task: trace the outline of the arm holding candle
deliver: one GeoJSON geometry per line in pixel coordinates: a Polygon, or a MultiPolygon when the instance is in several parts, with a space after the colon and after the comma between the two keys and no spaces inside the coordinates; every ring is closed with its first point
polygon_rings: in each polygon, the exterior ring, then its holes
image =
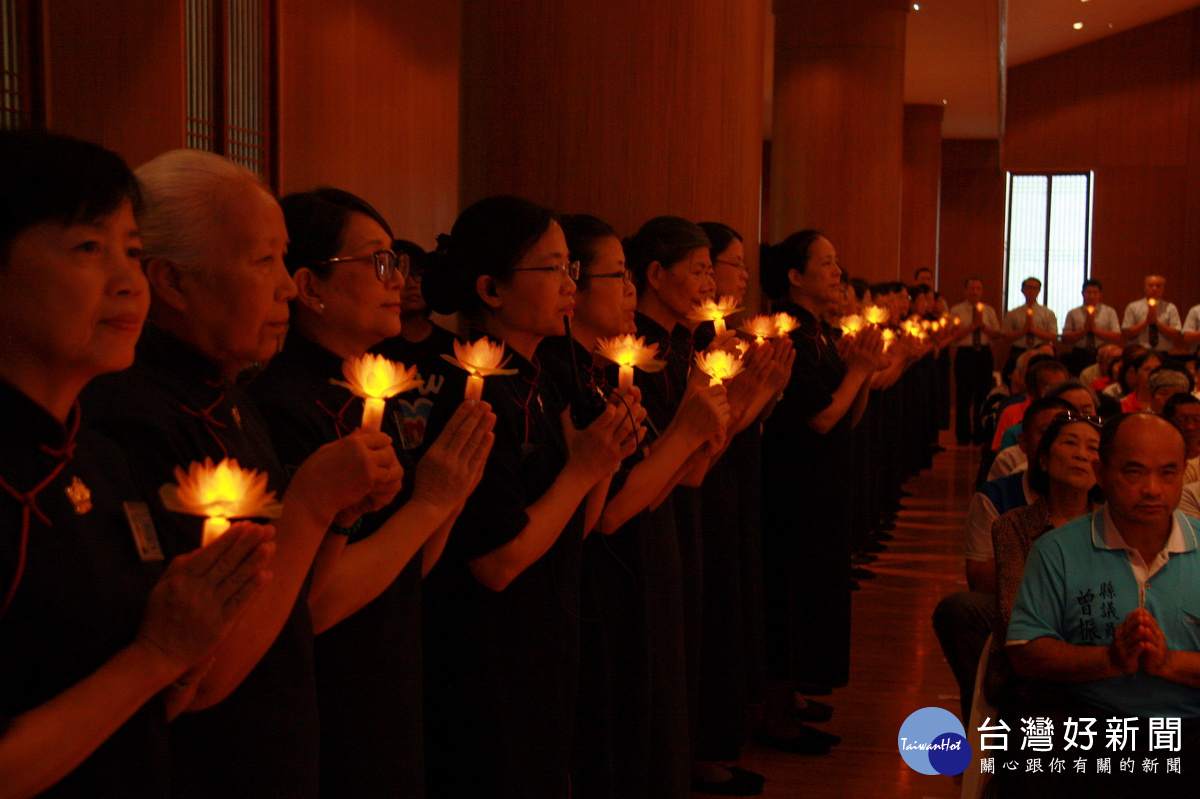
{"type": "Polygon", "coordinates": [[[216,544],[173,559],[151,593],[138,637],[92,673],[52,699],[12,719],[0,737],[0,798],[27,797],[45,790],[72,771],[147,702],[204,659],[241,618],[250,601],[271,578],[266,568],[272,556],[271,528],[240,522],[216,544]]]}
{"type": "Polygon", "coordinates": [[[413,495],[374,534],[350,544],[344,535],[328,535],[326,546],[337,547],[337,556],[326,560],[327,573],[317,590],[315,577],[308,599],[315,633],[320,633],[359,610],[382,593],[435,534],[456,516],[477,480],[494,440],[492,432],[496,417],[486,403],[463,402],[417,465],[413,495]]]}
{"type": "Polygon", "coordinates": [[[869,382],[879,363],[883,352],[883,344],[880,332],[875,329],[869,329],[856,336],[853,347],[849,351],[846,360],[847,374],[833,394],[832,402],[822,410],[805,420],[809,428],[817,434],[825,434],[832,430],[854,406],[859,394],[863,389],[863,384],[869,382]]]}
{"type": "Polygon", "coordinates": [[[272,563],[274,579],[255,601],[244,619],[217,650],[215,663],[203,679],[188,710],[197,711],[215,705],[231,693],[254,667],[274,641],[291,611],[326,532],[340,510],[358,504],[378,484],[393,481],[399,468],[389,437],[382,433],[356,432],[323,446],[306,459],[294,476],[285,495],[282,514],[275,523],[277,550],[272,563]]]}

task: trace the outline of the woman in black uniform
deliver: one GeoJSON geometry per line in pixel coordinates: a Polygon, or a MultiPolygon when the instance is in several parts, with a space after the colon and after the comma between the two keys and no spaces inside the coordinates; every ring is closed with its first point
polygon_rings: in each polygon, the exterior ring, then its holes
{"type": "MultiPolygon", "coordinates": [[[[484,403],[464,403],[416,467],[402,447],[395,401],[384,414],[383,430],[391,436],[406,477],[404,486],[388,506],[356,518],[337,518],[317,557],[323,584],[311,587],[309,601],[316,635],[314,650],[321,725],[321,797],[420,799],[424,795],[421,696],[420,599],[422,575],[435,563],[457,511],[477,482],[491,444],[492,415],[484,403]]],[[[313,451],[361,426],[363,401],[332,380],[343,381],[342,362],[357,358],[400,329],[400,292],[406,278],[390,248],[392,233],[374,207],[348,192],[325,188],[287,196],[281,200],[290,240],[285,261],[299,292],[292,304],[292,330],[283,349],[248,389],[271,429],[272,440],[286,470],[297,468],[313,451]]]]}
{"type": "MultiPolygon", "coordinates": [[[[266,424],[236,380],[249,365],[270,359],[281,346],[295,287],[282,262],[288,234],[278,204],[249,171],[209,152],[177,150],[161,155],[137,170],[145,203],[139,215],[152,298],[150,316],[131,369],[93,382],[84,398],[89,419],[125,448],[154,488],[173,479],[173,468],[208,458],[236,458],[242,466],[267,473],[269,488],[284,498],[283,514],[275,524],[277,550],[273,563],[274,579],[223,647],[190,709],[171,729],[173,793],[179,796],[313,797],[317,796],[318,720],[312,661],[312,624],[307,605],[307,579],[316,552],[336,514],[352,507],[374,508],[388,501],[399,485],[400,469],[387,434],[356,432],[317,450],[289,479],[274,452],[266,424]]],[[[200,519],[164,513],[158,519],[167,551],[187,551],[199,541],[200,519]]]]}
{"type": "Polygon", "coordinates": [[[844,347],[844,361],[827,323],[820,320],[826,308],[841,297],[841,272],[832,244],[816,231],[800,231],[766,251],[762,271],[763,290],[776,301],[775,309],[794,315],[800,324],[791,334],[797,358],[787,388],[765,425],[763,440],[763,548],[769,687],[762,743],[787,750],[814,753],[827,752],[831,741],[815,730],[798,728],[793,721],[793,690],[797,681],[830,688],[846,684],[849,673],[850,611],[850,535],[846,492],[850,483],[849,434],[865,409],[871,379],[882,353],[882,338],[875,328],[865,329],[844,347]]]}
{"type": "MultiPolygon", "coordinates": [[[[723,385],[688,393],[676,416],[659,437],[647,429],[638,452],[626,460],[614,479],[597,530],[584,544],[582,666],[573,787],[580,797],[687,797],[689,786],[682,593],[671,503],[658,503],[679,470],[729,414],[723,385]]],[[[636,295],[619,238],[608,224],[590,215],[571,215],[561,220],[572,260],[581,262],[571,341],[564,336],[546,338],[537,350],[545,375],[570,396],[577,370],[586,388],[604,394],[617,382],[616,369],[601,356],[592,356],[599,339],[633,332],[636,295]]]]}
{"type": "MultiPolygon", "coordinates": [[[[463,312],[493,344],[503,343],[515,374],[487,377],[482,395],[496,412],[495,441],[480,483],[457,520],[440,561],[426,579],[425,609],[427,794],[433,797],[520,797],[558,799],[571,793],[569,773],[578,664],[580,563],[587,516],[595,522],[612,473],[635,447],[637,430],[612,402],[584,430],[576,430],[541,373],[535,351],[544,337],[564,334],[563,315],[572,313],[577,265],[571,264],[561,229],[548,210],[514,197],[493,197],[471,205],[457,219],[441,260],[425,274],[422,289],[433,310],[444,313],[463,312]]],[[[449,419],[467,383],[465,372],[448,378],[433,411],[428,435],[437,435],[449,419]]]]}
{"type": "Polygon", "coordinates": [[[94,376],[129,366],[149,303],[133,209],[140,199],[133,175],[116,155],[93,144],[42,132],[0,132],[0,294],[15,301],[0,306],[0,415],[4,445],[0,473],[0,797],[88,797],[122,794],[152,797],[168,796],[167,719],[187,703],[209,652],[231,628],[269,576],[262,571],[273,549],[269,529],[242,522],[209,547],[176,558],[164,569],[152,528],[135,526],[122,510],[141,504],[142,495],[119,448],[81,424],[77,394],[94,376]]]}

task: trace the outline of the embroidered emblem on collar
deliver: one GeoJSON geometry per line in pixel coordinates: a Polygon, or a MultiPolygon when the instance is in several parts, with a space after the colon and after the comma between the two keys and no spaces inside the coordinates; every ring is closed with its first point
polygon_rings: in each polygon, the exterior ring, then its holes
{"type": "Polygon", "coordinates": [[[65,492],[68,498],[72,503],[77,514],[81,515],[85,514],[91,510],[93,506],[90,491],[77,475],[75,476],[70,484],[66,487],[65,492]]]}
{"type": "Polygon", "coordinates": [[[232,406],[231,413],[236,425],[240,429],[242,429],[242,421],[240,411],[237,406],[232,406]]]}

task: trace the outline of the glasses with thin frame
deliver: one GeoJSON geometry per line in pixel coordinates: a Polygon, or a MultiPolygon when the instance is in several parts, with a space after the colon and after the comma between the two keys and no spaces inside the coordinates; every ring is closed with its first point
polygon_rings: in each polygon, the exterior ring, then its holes
{"type": "Polygon", "coordinates": [[[535,267],[528,267],[514,268],[513,272],[526,271],[555,272],[561,275],[565,275],[569,277],[574,281],[579,280],[581,265],[579,261],[574,261],[567,263],[553,266],[535,267]]]}
{"type": "Polygon", "coordinates": [[[407,279],[410,265],[409,257],[406,253],[397,254],[390,250],[378,250],[368,256],[354,256],[336,257],[323,261],[318,265],[323,265],[347,262],[368,261],[372,263],[377,279],[383,282],[390,282],[398,273],[401,279],[407,279]]]}
{"type": "Polygon", "coordinates": [[[629,269],[603,273],[594,273],[581,275],[583,279],[610,278],[614,279],[619,278],[626,284],[633,284],[633,272],[629,269]]]}
{"type": "Polygon", "coordinates": [[[714,259],[714,263],[724,264],[735,268],[735,269],[746,271],[747,267],[744,263],[739,264],[735,262],[719,259],[714,259]]]}

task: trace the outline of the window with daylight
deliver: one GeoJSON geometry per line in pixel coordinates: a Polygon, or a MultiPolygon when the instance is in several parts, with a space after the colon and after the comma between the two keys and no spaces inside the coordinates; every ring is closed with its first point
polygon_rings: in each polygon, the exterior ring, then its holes
{"type": "Polygon", "coordinates": [[[1082,282],[1090,276],[1093,174],[1007,174],[1007,189],[1005,256],[1005,309],[1025,302],[1020,290],[1023,281],[1030,276],[1041,278],[1043,286],[1039,301],[1053,310],[1061,324],[1069,311],[1079,305],[1082,282]]]}
{"type": "Polygon", "coordinates": [[[275,188],[276,182],[274,115],[275,102],[275,3],[271,0],[185,0],[186,62],[186,146],[222,154],[250,169],[275,188]]]}
{"type": "Polygon", "coordinates": [[[40,28],[38,0],[0,0],[0,129],[8,130],[44,124],[42,109],[41,56],[38,36],[33,33],[40,28]]]}

